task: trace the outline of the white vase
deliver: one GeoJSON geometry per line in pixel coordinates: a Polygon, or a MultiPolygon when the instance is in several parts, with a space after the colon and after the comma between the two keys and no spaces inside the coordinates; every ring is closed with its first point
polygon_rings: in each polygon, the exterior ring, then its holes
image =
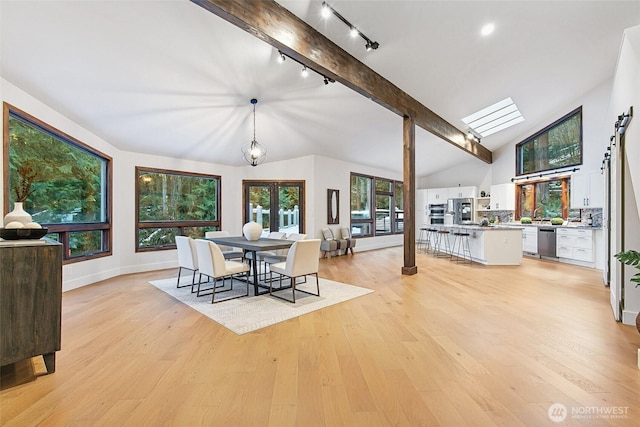
{"type": "Polygon", "coordinates": [[[11,222],[17,221],[25,225],[32,222],[32,218],[30,214],[26,212],[23,208],[23,202],[15,202],[14,206],[14,210],[8,213],[4,218],[4,224],[5,226],[11,222]]]}
{"type": "Polygon", "coordinates": [[[243,227],[243,234],[247,240],[252,241],[258,240],[262,233],[262,229],[263,229],[261,225],[253,221],[246,223],[243,227]]]}

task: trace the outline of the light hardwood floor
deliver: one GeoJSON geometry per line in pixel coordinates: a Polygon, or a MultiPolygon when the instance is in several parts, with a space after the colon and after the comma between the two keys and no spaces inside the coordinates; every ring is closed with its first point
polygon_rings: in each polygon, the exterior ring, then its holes
{"type": "Polygon", "coordinates": [[[57,355],[57,372],[40,377],[42,362],[37,359],[3,368],[0,414],[1,426],[368,426],[499,426],[596,425],[640,426],[640,372],[636,365],[640,336],[634,327],[614,322],[609,304],[608,289],[603,287],[600,271],[527,258],[520,267],[495,267],[460,265],[418,253],[418,275],[401,276],[402,247],[321,260],[320,276],[373,289],[374,293],[245,335],[238,336],[146,283],[150,280],[176,276],[176,269],[123,276],[63,294],[62,350],[57,355]],[[547,414],[552,403],[564,404],[569,413],[564,422],[556,425],[547,414]],[[605,417],[613,410],[618,418],[605,417]]]}

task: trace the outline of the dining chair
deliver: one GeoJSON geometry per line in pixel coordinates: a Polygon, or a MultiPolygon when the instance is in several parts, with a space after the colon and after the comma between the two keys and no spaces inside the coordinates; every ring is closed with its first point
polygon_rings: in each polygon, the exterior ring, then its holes
{"type": "Polygon", "coordinates": [[[197,287],[197,297],[201,296],[212,295],[211,303],[215,303],[248,296],[249,292],[249,282],[248,277],[249,265],[241,262],[225,260],[224,256],[218,245],[213,242],[202,239],[195,239],[200,277],[197,287]],[[216,300],[216,294],[227,292],[233,290],[234,277],[244,273],[247,293],[222,299],[216,300]],[[213,280],[213,288],[201,290],[202,278],[203,275],[213,280]],[[224,281],[226,277],[230,277],[230,288],[224,289],[224,281]],[[222,277],[222,285],[217,287],[217,281],[222,277]]]}
{"type": "Polygon", "coordinates": [[[295,303],[297,291],[316,296],[320,296],[319,287],[318,269],[319,265],[320,239],[303,239],[293,243],[287,255],[286,261],[273,264],[270,265],[269,280],[269,293],[273,296],[289,302],[295,303]],[[296,289],[296,279],[299,277],[305,277],[308,275],[315,275],[316,281],[317,293],[313,293],[305,290],[296,289]],[[274,291],[278,291],[290,288],[292,289],[292,300],[273,293],[273,274],[279,274],[279,287],[274,291]],[[282,280],[284,276],[289,277],[291,285],[287,287],[283,287],[282,280]]]}
{"type": "Polygon", "coordinates": [[[181,288],[195,285],[195,277],[198,270],[198,259],[197,259],[195,242],[193,238],[185,236],[175,236],[175,240],[178,256],[178,260],[179,268],[177,282],[177,288],[181,288]],[[185,269],[193,271],[192,283],[180,286],[181,269],[185,269]]]}
{"type": "MultiPolygon", "coordinates": [[[[258,276],[262,274],[266,277],[266,269],[264,269],[264,274],[262,271],[262,265],[266,256],[273,256],[277,255],[276,251],[256,251],[255,254],[256,258],[255,262],[258,262],[257,266],[258,276]]],[[[267,238],[274,239],[285,239],[287,234],[283,232],[279,232],[271,231],[267,236],[267,238]]],[[[254,252],[247,252],[245,255],[247,259],[254,261],[253,258],[254,252]]]]}
{"type": "MultiPolygon", "coordinates": [[[[242,250],[228,246],[222,245],[218,245],[223,254],[225,259],[229,260],[230,259],[235,259],[244,258],[244,254],[242,250]]],[[[227,231],[223,231],[209,231],[205,232],[205,238],[222,237],[230,237],[230,233],[227,231]]]]}

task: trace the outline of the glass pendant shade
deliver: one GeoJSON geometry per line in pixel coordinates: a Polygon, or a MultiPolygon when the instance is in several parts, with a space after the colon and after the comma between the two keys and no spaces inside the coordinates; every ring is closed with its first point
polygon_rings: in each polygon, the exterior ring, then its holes
{"type": "Polygon", "coordinates": [[[247,163],[252,166],[256,166],[264,162],[266,158],[266,150],[254,139],[247,148],[243,148],[243,152],[244,158],[247,163]]]}
{"type": "Polygon", "coordinates": [[[256,141],[255,135],[256,131],[255,118],[255,106],[258,102],[257,99],[251,99],[251,103],[253,106],[253,139],[250,143],[249,146],[242,149],[244,159],[248,164],[252,166],[256,166],[264,162],[266,158],[266,149],[256,141]]]}

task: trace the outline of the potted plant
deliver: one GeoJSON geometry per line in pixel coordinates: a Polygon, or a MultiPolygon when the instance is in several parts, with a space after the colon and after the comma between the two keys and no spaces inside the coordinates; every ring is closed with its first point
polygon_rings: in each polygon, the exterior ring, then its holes
{"type": "MultiPolygon", "coordinates": [[[[623,264],[635,267],[638,271],[630,280],[636,283],[636,287],[640,286],[640,252],[633,250],[628,250],[626,251],[622,251],[614,255],[617,260],[623,264]]],[[[636,326],[640,334],[640,311],[636,318],[636,326]]]]}

